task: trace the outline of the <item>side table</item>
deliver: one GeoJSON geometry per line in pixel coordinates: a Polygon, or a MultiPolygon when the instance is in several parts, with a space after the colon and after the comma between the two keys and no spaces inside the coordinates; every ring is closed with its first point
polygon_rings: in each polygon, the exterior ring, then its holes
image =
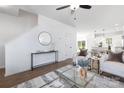
{"type": "Polygon", "coordinates": [[[97,70],[98,75],[100,72],[100,58],[96,57],[91,57],[91,70],[95,69],[96,70],[97,70]],[[95,66],[94,67],[94,65],[95,65],[95,66]]]}

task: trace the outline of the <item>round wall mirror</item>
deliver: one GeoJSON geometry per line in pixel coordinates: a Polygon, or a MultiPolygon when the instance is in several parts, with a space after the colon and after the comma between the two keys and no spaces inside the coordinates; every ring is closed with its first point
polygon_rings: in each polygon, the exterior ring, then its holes
{"type": "Polygon", "coordinates": [[[52,37],[50,33],[46,32],[41,32],[39,35],[38,39],[39,39],[40,44],[47,46],[48,45],[52,42],[52,37]]]}

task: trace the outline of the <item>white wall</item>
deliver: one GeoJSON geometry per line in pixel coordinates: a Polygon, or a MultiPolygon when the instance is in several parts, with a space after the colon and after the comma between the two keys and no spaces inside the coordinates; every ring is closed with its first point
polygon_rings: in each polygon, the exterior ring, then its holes
{"type": "Polygon", "coordinates": [[[4,47],[5,43],[10,41],[26,32],[30,30],[28,29],[30,29],[36,25],[37,25],[37,16],[31,13],[30,13],[20,10],[19,12],[19,16],[13,16],[8,14],[0,13],[0,68],[3,68],[5,64],[5,52],[4,47]]]}
{"type": "Polygon", "coordinates": [[[87,49],[90,51],[93,49],[91,48],[95,46],[94,34],[93,33],[89,33],[87,36],[87,49]]]}
{"type": "Polygon", "coordinates": [[[59,51],[59,61],[62,60],[66,60],[64,59],[70,58],[74,55],[73,54],[76,50],[76,30],[73,28],[69,26],[54,20],[47,18],[43,16],[39,15],[39,25],[31,30],[31,31],[16,39],[6,44],[5,48],[6,58],[6,67],[5,71],[6,75],[10,75],[13,74],[27,70],[29,70],[31,67],[31,52],[35,52],[39,50],[41,51],[44,50],[50,50],[51,45],[47,46],[42,46],[40,43],[39,45],[38,37],[39,33],[43,31],[47,31],[48,32],[52,35],[53,41],[51,41],[55,43],[55,49],[59,51]]]}

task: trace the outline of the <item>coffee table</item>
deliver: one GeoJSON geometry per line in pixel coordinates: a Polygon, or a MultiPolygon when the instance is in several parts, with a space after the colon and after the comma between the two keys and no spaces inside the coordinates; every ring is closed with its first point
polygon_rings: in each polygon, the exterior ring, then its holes
{"type": "Polygon", "coordinates": [[[87,71],[87,78],[83,79],[80,78],[79,67],[74,66],[70,66],[70,68],[68,67],[64,67],[56,71],[59,75],[61,79],[62,78],[66,80],[66,81],[76,87],[86,87],[87,84],[92,80],[95,75],[95,73],[87,71]]]}

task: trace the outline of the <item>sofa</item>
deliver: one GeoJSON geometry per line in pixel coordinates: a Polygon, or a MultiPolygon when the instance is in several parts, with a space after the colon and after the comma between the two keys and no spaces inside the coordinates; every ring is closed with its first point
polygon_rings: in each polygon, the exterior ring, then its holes
{"type": "Polygon", "coordinates": [[[124,78],[124,53],[121,52],[120,54],[118,53],[117,53],[112,57],[114,58],[110,57],[112,58],[109,58],[109,54],[105,54],[101,56],[103,57],[100,58],[100,72],[106,72],[110,74],[112,74],[116,76],[118,76],[122,78],[124,78]],[[120,61],[117,57],[117,56],[121,58],[120,61]],[[112,60],[109,60],[110,59],[112,60]]]}

